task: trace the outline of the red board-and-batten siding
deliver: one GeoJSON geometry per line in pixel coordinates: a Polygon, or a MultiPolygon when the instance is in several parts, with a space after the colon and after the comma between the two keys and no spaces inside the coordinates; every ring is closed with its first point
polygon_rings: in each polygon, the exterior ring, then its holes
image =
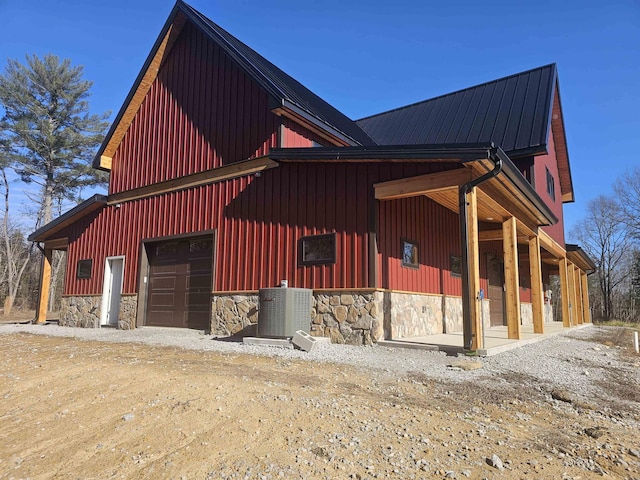
{"type": "Polygon", "coordinates": [[[548,147],[548,154],[535,157],[534,162],[534,176],[535,190],[551,209],[558,219],[557,224],[541,228],[550,236],[564,248],[565,244],[563,213],[563,204],[555,146],[554,131],[549,132],[548,147]],[[554,178],[555,186],[555,200],[550,196],[547,190],[546,168],[554,178]]]}
{"type": "MultiPolygon", "coordinates": [[[[123,293],[135,293],[137,289],[140,242],[146,239],[217,229],[218,239],[216,251],[215,291],[253,290],[278,284],[281,279],[288,279],[292,286],[312,288],[365,288],[370,286],[368,263],[369,255],[369,214],[373,200],[372,184],[377,182],[431,171],[438,166],[397,164],[393,166],[374,164],[284,164],[278,168],[263,172],[261,177],[247,177],[158,196],[122,203],[120,208],[110,206],[68,228],[62,235],[69,236],[68,269],[65,293],[75,295],[101,294],[105,257],[122,255],[126,257],[123,293]],[[304,267],[297,266],[298,239],[303,236],[336,231],[338,261],[335,265],[304,267]],[[76,279],[77,261],[86,258],[94,258],[92,279],[76,279]]],[[[449,254],[458,248],[455,216],[427,198],[421,199],[383,202],[380,211],[380,231],[385,232],[386,240],[380,239],[379,270],[389,281],[385,286],[381,277],[377,287],[440,293],[441,285],[441,268],[448,269],[449,254]],[[400,236],[416,238],[421,245],[421,266],[419,271],[400,267],[400,236]],[[412,215],[422,215],[431,228],[420,233],[414,229],[417,219],[412,215]],[[423,211],[402,210],[402,204],[424,203],[423,211]],[[437,219],[449,219],[449,227],[437,219]],[[393,204],[400,204],[399,210],[393,212],[393,204]],[[452,228],[446,239],[442,234],[452,228]]],[[[445,287],[445,293],[455,294],[458,279],[452,278],[452,288],[445,287]]]]}
{"type": "Polygon", "coordinates": [[[268,96],[252,79],[242,72],[220,48],[205,37],[198,29],[187,23],[170,52],[113,158],[109,190],[112,194],[214,168],[227,164],[267,154],[270,148],[278,145],[278,129],[281,120],[268,109],[268,96]]]}

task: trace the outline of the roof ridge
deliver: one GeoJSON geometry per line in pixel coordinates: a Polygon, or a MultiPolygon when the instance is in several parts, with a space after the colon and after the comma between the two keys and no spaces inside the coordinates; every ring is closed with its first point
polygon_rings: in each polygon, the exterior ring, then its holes
{"type": "Polygon", "coordinates": [[[419,101],[374,114],[355,120],[356,123],[373,118],[419,105],[464,92],[470,90],[496,83],[515,77],[533,72],[537,70],[541,70],[550,67],[556,68],[556,63],[554,62],[548,64],[512,74],[507,76],[485,82],[468,87],[457,90],[419,101]]]}
{"type": "Polygon", "coordinates": [[[198,24],[213,41],[219,42],[244,69],[249,70],[249,74],[257,78],[259,82],[272,97],[277,97],[281,100],[287,100],[322,123],[357,143],[376,143],[355,121],[262,55],[258,52],[200,12],[182,0],[177,0],[176,7],[198,24]],[[349,121],[351,125],[344,125],[345,121],[349,121]],[[331,116],[338,117],[331,120],[331,116]],[[255,55],[255,59],[249,58],[255,55]]]}

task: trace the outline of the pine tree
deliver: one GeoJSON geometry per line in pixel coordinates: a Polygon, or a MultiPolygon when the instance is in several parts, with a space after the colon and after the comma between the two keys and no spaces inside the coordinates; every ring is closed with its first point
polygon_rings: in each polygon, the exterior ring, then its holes
{"type": "Polygon", "coordinates": [[[95,150],[102,140],[108,124],[105,120],[109,114],[90,115],[88,100],[92,83],[83,79],[83,67],[72,65],[69,59],[60,61],[57,56],[48,54],[42,58],[26,55],[26,65],[9,58],[4,75],[0,75],[0,106],[5,112],[0,124],[0,134],[9,140],[11,147],[11,160],[15,170],[25,182],[33,182],[41,187],[42,221],[46,224],[52,220],[54,201],[63,199],[76,200],[83,187],[100,184],[106,181],[105,173],[91,169],[91,161],[95,150]]]}

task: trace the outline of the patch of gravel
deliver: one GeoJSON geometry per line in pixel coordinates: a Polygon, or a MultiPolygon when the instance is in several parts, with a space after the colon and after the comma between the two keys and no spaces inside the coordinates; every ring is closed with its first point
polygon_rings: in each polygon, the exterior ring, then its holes
{"type": "Polygon", "coordinates": [[[591,400],[608,397],[601,387],[602,383],[610,377],[612,371],[618,372],[632,388],[640,389],[640,369],[619,357],[619,347],[611,347],[588,340],[594,337],[602,338],[606,333],[606,328],[593,326],[569,332],[490,357],[480,358],[484,368],[466,371],[448,366],[456,360],[442,352],[373,346],[358,346],[320,344],[310,354],[303,351],[220,340],[196,330],[148,327],[125,331],[108,328],[94,329],[63,327],[55,325],[19,325],[0,325],[0,334],[26,333],[77,338],[81,340],[127,343],[136,343],[233,354],[248,354],[316,362],[326,362],[350,365],[384,374],[455,383],[471,382],[500,389],[500,383],[509,384],[511,379],[520,381],[524,378],[535,384],[541,393],[547,393],[556,388],[567,388],[577,397],[591,400]]]}

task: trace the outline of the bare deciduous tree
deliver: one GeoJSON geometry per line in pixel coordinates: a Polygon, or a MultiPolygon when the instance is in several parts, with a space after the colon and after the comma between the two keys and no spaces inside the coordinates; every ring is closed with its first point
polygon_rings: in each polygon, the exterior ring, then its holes
{"type": "Polygon", "coordinates": [[[4,316],[10,316],[18,292],[20,287],[22,277],[34,252],[34,244],[27,244],[22,232],[12,222],[10,218],[9,183],[5,168],[0,167],[0,182],[3,188],[4,208],[1,221],[0,230],[1,243],[0,250],[1,265],[2,273],[1,272],[2,283],[5,287],[5,295],[3,305],[4,316]]]}
{"type": "Polygon", "coordinates": [[[596,263],[599,292],[601,296],[601,316],[605,321],[615,318],[615,297],[619,290],[630,275],[632,256],[632,239],[626,224],[622,220],[622,211],[621,206],[614,198],[601,195],[588,202],[587,215],[572,231],[572,236],[578,239],[584,249],[596,263]]]}
{"type": "Polygon", "coordinates": [[[621,221],[628,227],[631,233],[636,239],[640,239],[640,167],[637,167],[630,171],[626,172],[623,176],[618,179],[614,185],[614,190],[620,204],[621,221]]]}

